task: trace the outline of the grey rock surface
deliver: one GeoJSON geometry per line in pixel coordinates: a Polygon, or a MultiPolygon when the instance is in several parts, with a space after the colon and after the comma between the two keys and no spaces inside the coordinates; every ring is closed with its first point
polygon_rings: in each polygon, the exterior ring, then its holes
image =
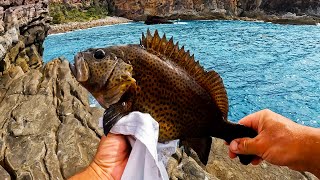
{"type": "Polygon", "coordinates": [[[306,172],[300,172],[292,170],[286,167],[282,167],[276,166],[263,161],[259,166],[247,165],[249,166],[242,165],[238,159],[232,160],[228,157],[228,151],[227,147],[224,143],[224,141],[216,138],[214,138],[212,144],[208,163],[205,167],[198,158],[194,155],[188,156],[179,148],[176,153],[170,158],[168,162],[167,169],[170,179],[174,180],[181,179],[192,180],[196,179],[223,180],[243,180],[247,179],[262,180],[318,180],[315,176],[310,173],[306,172]]]}
{"type": "Polygon", "coordinates": [[[36,70],[32,69],[24,74],[20,66],[13,68],[6,74],[0,76],[0,112],[1,136],[0,156],[5,168],[14,179],[22,179],[26,178],[35,179],[62,179],[67,178],[82,170],[90,163],[94,155],[100,138],[102,134],[102,129],[98,128],[98,117],[102,116],[103,110],[89,106],[87,91],[80,86],[75,80],[70,72],[68,62],[57,59],[50,62],[41,70],[36,70]]]}

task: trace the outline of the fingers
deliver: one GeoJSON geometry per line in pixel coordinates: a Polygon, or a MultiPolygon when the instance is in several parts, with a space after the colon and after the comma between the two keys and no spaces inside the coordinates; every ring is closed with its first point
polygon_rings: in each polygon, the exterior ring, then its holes
{"type": "Polygon", "coordinates": [[[261,124],[266,117],[270,116],[275,113],[267,109],[265,109],[260,111],[259,111],[249,115],[243,118],[239,121],[239,124],[241,124],[245,126],[250,127],[259,132],[259,126],[261,126],[261,124]]]}
{"type": "Polygon", "coordinates": [[[228,154],[231,159],[233,159],[237,157],[237,155],[229,150],[229,153],[228,154]]]}
{"type": "MultiPolygon", "coordinates": [[[[251,164],[253,165],[257,165],[259,164],[264,160],[258,156],[257,156],[252,160],[251,164]]],[[[236,154],[231,151],[230,150],[229,148],[228,156],[232,159],[235,159],[237,156],[237,154],[236,154]]],[[[224,144],[228,145],[230,144],[226,143],[224,144]]]]}
{"type": "Polygon", "coordinates": [[[245,154],[252,155],[256,155],[261,157],[263,148],[259,147],[258,146],[255,140],[256,139],[248,138],[240,138],[242,139],[237,139],[233,140],[230,144],[229,149],[232,153],[239,154],[245,154]]]}
{"type": "Polygon", "coordinates": [[[254,113],[247,116],[243,118],[239,121],[239,124],[241,124],[248,127],[252,128],[257,131],[258,129],[259,121],[260,117],[260,113],[259,112],[261,111],[254,113]]]}
{"type": "MultiPolygon", "coordinates": [[[[251,164],[253,165],[257,165],[259,164],[264,160],[258,156],[257,156],[252,160],[251,164]]],[[[229,150],[228,155],[231,159],[235,159],[237,156],[238,155],[229,150]]]]}
{"type": "Polygon", "coordinates": [[[257,156],[254,160],[252,160],[251,164],[253,165],[257,165],[261,163],[263,160],[263,159],[257,156]]]}

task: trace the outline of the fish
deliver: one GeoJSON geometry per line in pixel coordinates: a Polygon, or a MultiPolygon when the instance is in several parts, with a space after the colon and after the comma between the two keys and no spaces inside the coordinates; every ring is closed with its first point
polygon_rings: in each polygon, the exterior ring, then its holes
{"type": "MultiPolygon", "coordinates": [[[[209,71],[205,70],[189,51],[185,50],[183,45],[180,49],[178,41],[175,44],[172,36],[168,41],[165,34],[161,37],[156,29],[153,36],[148,28],[146,35],[142,32],[142,37],[139,44],[118,45],[101,48],[91,48],[77,53],[74,58],[74,64],[70,63],[70,68],[74,76],[79,83],[90,92],[99,103],[105,109],[103,125],[106,136],[115,123],[122,117],[133,111],[139,111],[145,113],[149,113],[159,124],[159,142],[163,142],[176,139],[180,139],[183,146],[194,150],[203,164],[207,164],[213,137],[221,138],[228,143],[237,138],[247,137],[254,138],[258,133],[252,129],[239,124],[230,122],[227,118],[228,112],[228,99],[226,90],[224,86],[223,81],[219,74],[213,70],[209,71]]],[[[251,155],[238,155],[241,163],[246,165],[250,163],[255,156],[251,155]]]]}

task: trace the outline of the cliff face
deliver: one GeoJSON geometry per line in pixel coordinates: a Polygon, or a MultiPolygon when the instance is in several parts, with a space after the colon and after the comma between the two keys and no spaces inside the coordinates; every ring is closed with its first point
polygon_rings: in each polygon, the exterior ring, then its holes
{"type": "Polygon", "coordinates": [[[240,0],[238,4],[240,8],[247,12],[250,11],[261,10],[269,14],[281,14],[289,12],[291,13],[295,13],[299,15],[312,15],[319,16],[320,14],[320,1],[316,0],[302,0],[304,1],[298,0],[240,0]]]}
{"type": "Polygon", "coordinates": [[[303,14],[315,16],[320,16],[320,2],[316,0],[303,0],[305,1],[297,0],[184,0],[186,1],[178,0],[162,0],[158,1],[154,0],[141,0],[137,1],[129,0],[108,0],[109,4],[112,4],[115,15],[137,20],[144,20],[147,15],[152,15],[163,16],[175,19],[177,18],[188,19],[201,19],[224,18],[241,16],[253,12],[259,11],[260,13],[271,14],[284,14],[288,12],[299,14],[303,14]]]}
{"type": "Polygon", "coordinates": [[[233,0],[171,0],[150,1],[142,0],[138,1],[122,0],[112,0],[108,3],[113,4],[114,8],[114,13],[118,16],[123,16],[127,18],[136,20],[145,19],[147,15],[151,15],[164,16],[174,18],[182,18],[187,17],[190,19],[203,19],[222,16],[228,14],[232,15],[235,11],[236,5],[233,0]]]}
{"type": "Polygon", "coordinates": [[[21,1],[0,0],[0,113],[0,179],[64,179],[80,171],[90,163],[94,154],[102,132],[97,126],[97,119],[102,113],[102,109],[90,108],[88,100],[88,92],[76,82],[71,74],[67,61],[55,60],[42,67],[43,63],[42,58],[43,49],[42,45],[49,28],[48,1],[44,0],[36,1],[29,0],[21,1]]]}
{"type": "Polygon", "coordinates": [[[264,0],[259,7],[266,11],[271,13],[274,12],[281,13],[288,12],[300,14],[315,15],[320,16],[320,1],[316,0],[305,0],[301,1],[297,0],[291,1],[293,0],[284,0],[280,1],[276,0],[264,0]]]}
{"type": "Polygon", "coordinates": [[[298,15],[306,15],[320,18],[320,1],[316,0],[237,0],[157,0],[86,0],[82,1],[78,0],[54,0],[50,2],[65,3],[75,6],[82,5],[87,6],[99,5],[107,8],[110,15],[120,16],[134,20],[145,20],[148,15],[157,16],[163,16],[172,19],[236,19],[239,17],[257,17],[263,20],[268,20],[269,17],[264,17],[270,15],[276,15],[280,16],[289,12],[298,15]]]}

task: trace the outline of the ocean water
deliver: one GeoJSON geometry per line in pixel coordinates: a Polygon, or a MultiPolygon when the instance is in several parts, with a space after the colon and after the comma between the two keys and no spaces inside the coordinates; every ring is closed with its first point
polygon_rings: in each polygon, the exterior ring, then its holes
{"type": "MultiPolygon", "coordinates": [[[[69,61],[73,61],[73,57],[78,51],[93,47],[102,47],[121,44],[138,43],[142,32],[146,32],[148,27],[152,32],[157,28],[161,36],[164,32],[169,39],[172,35],[175,41],[189,49],[207,70],[214,70],[220,74],[223,79],[229,98],[229,120],[236,121],[249,114],[262,109],[268,108],[289,118],[301,124],[320,128],[320,26],[302,26],[282,25],[260,22],[228,21],[183,21],[170,25],[157,25],[147,26],[140,22],[100,27],[48,36],[45,42],[44,60],[48,61],[56,57],[65,56],[69,61]]],[[[92,100],[92,104],[97,103],[92,100]]]]}

